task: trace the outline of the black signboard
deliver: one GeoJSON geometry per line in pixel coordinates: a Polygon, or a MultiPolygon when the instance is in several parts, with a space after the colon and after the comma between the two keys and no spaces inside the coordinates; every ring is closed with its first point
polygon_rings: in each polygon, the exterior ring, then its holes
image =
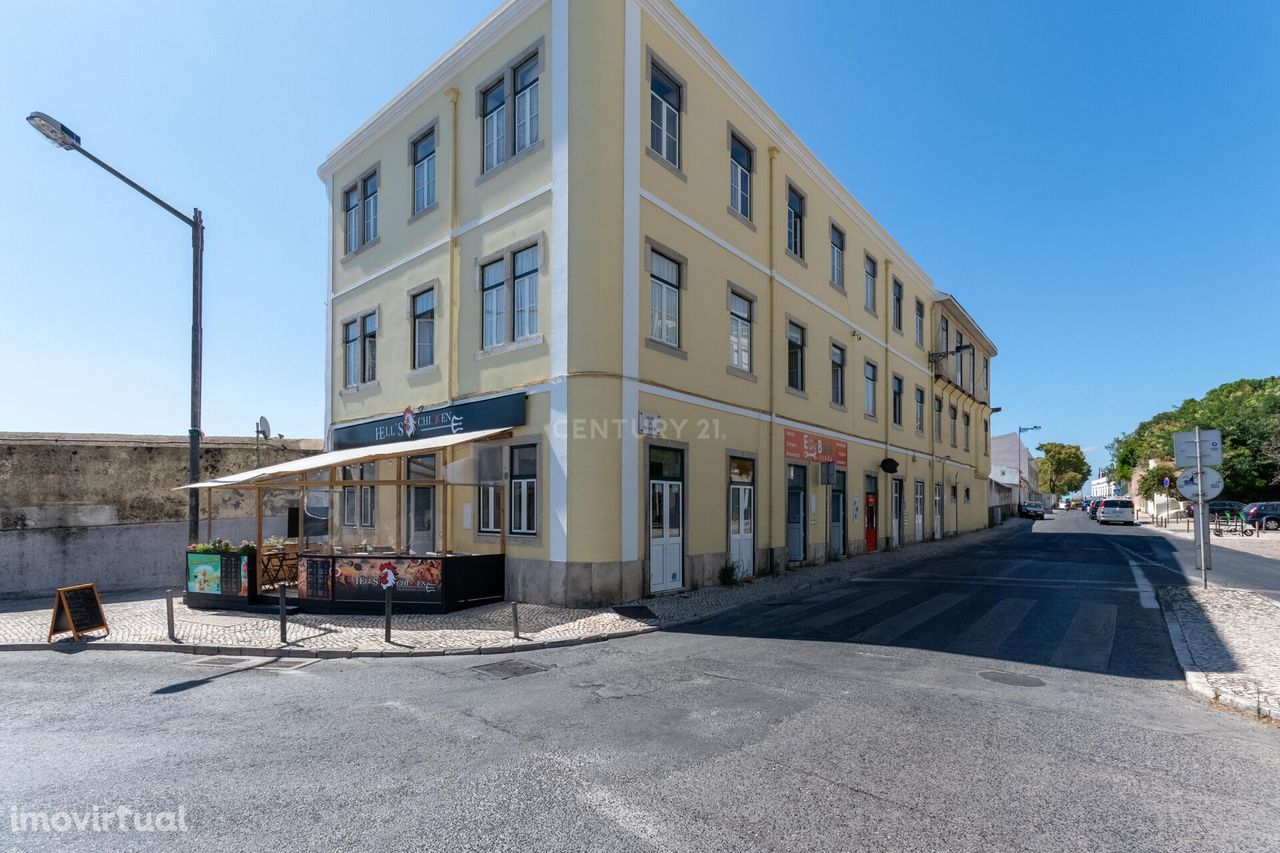
{"type": "Polygon", "coordinates": [[[520,426],[526,424],[526,395],[522,392],[504,396],[421,411],[409,412],[357,425],[335,428],[333,432],[333,449],[338,450],[481,430],[520,426]]]}
{"type": "Polygon", "coordinates": [[[85,584],[76,586],[57,589],[55,603],[47,641],[52,642],[53,634],[71,632],[74,639],[79,640],[80,634],[104,628],[109,635],[109,627],[94,584],[85,584]]]}

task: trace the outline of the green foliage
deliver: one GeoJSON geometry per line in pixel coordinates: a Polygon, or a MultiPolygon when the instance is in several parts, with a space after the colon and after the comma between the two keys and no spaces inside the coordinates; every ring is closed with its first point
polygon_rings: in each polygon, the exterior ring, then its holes
{"type": "Polygon", "coordinates": [[[1150,500],[1157,494],[1165,492],[1164,479],[1169,478],[1171,484],[1170,489],[1171,494],[1176,492],[1176,486],[1173,485],[1177,477],[1177,470],[1170,463],[1159,463],[1156,467],[1145,470],[1140,477],[1138,487],[1138,494],[1145,499],[1150,500]]]}
{"type": "Polygon", "coordinates": [[[1080,489],[1092,470],[1081,448],[1077,445],[1052,442],[1039,444],[1037,450],[1045,455],[1036,460],[1039,474],[1039,487],[1042,492],[1056,495],[1067,494],[1080,489]]]}
{"type": "Polygon", "coordinates": [[[233,553],[238,551],[237,546],[233,545],[229,540],[218,538],[213,538],[209,542],[192,544],[188,550],[194,553],[233,553]]]}
{"type": "Polygon", "coordinates": [[[722,566],[719,571],[719,580],[722,585],[729,586],[737,585],[738,579],[737,573],[738,565],[737,561],[727,560],[722,566]]]}
{"type": "Polygon", "coordinates": [[[1222,498],[1244,500],[1269,499],[1280,494],[1280,442],[1280,375],[1262,379],[1242,379],[1216,387],[1199,399],[1188,399],[1175,409],[1160,413],[1139,424],[1132,432],[1119,436],[1108,445],[1114,460],[1114,478],[1126,482],[1136,469],[1143,467],[1152,459],[1167,461],[1172,459],[1172,436],[1174,432],[1191,430],[1196,427],[1220,429],[1223,435],[1224,459],[1219,469],[1227,485],[1222,498]]]}

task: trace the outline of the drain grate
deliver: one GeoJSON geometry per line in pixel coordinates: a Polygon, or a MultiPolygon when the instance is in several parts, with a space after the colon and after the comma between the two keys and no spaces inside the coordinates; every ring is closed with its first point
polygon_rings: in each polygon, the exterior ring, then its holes
{"type": "Polygon", "coordinates": [[[249,659],[242,657],[212,656],[200,657],[192,663],[196,665],[218,667],[230,667],[244,663],[249,659]]]}
{"type": "Polygon", "coordinates": [[[979,677],[989,681],[1010,686],[1027,687],[1038,687],[1046,685],[1043,679],[1032,676],[1008,672],[991,670],[978,672],[979,677]]]}
{"type": "Polygon", "coordinates": [[[545,671],[547,667],[516,659],[512,659],[473,667],[473,669],[491,677],[499,679],[506,679],[545,671]]]}
{"type": "Polygon", "coordinates": [[[651,609],[646,606],[638,605],[625,605],[613,607],[614,612],[624,617],[641,620],[648,619],[656,619],[656,615],[651,609]]]}

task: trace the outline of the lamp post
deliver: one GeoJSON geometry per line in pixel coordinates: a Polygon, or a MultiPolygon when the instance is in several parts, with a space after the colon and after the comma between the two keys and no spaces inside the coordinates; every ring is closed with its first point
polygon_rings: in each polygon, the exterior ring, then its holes
{"type": "Polygon", "coordinates": [[[1021,511],[1021,502],[1022,490],[1021,486],[1022,476],[1022,466],[1023,458],[1021,436],[1027,432],[1040,430],[1041,426],[1037,425],[1028,427],[1018,426],[1018,433],[1019,447],[1017,448],[1018,458],[1018,506],[1019,514],[1021,511]]]}
{"type": "MultiPolygon", "coordinates": [[[[199,482],[199,451],[201,431],[202,327],[202,280],[204,229],[201,211],[197,207],[191,216],[186,215],[123,174],[81,147],[81,138],[66,126],[42,112],[32,112],[27,118],[28,123],[55,145],[66,150],[76,151],[164,209],[187,225],[191,231],[192,257],[192,300],[190,414],[188,469],[190,483],[199,482]]],[[[199,499],[197,490],[191,488],[188,492],[188,521],[189,543],[198,540],[199,499]]]]}

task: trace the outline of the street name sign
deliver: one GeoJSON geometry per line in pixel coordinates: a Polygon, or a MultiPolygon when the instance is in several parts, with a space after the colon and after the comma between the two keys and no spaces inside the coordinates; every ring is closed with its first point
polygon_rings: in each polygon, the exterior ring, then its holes
{"type": "Polygon", "coordinates": [[[1186,471],[1179,475],[1177,483],[1179,492],[1189,500],[1211,500],[1221,494],[1224,488],[1224,481],[1217,470],[1205,466],[1198,476],[1195,470],[1186,471]]]}
{"type": "MultiPolygon", "coordinates": [[[[1176,432],[1173,437],[1173,447],[1176,466],[1180,468],[1195,468],[1197,464],[1196,431],[1176,432]]],[[[1203,466],[1222,465],[1223,457],[1222,439],[1220,430],[1201,429],[1199,433],[1200,441],[1199,461],[1203,466]]]]}

